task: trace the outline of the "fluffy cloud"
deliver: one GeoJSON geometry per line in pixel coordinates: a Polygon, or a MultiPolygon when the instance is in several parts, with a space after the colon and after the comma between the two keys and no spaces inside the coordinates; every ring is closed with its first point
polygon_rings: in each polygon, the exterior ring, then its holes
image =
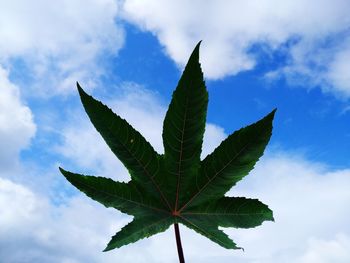
{"type": "MultiPolygon", "coordinates": [[[[245,248],[245,252],[224,249],[182,226],[181,231],[186,259],[191,262],[214,262],[212,261],[249,263],[296,262],[310,263],[317,262],[327,263],[336,262],[348,262],[350,258],[350,235],[348,224],[349,211],[346,209],[350,200],[350,195],[347,187],[350,182],[350,170],[332,171],[321,165],[287,155],[275,154],[263,158],[252,173],[229,193],[238,196],[257,197],[269,205],[274,211],[276,223],[268,222],[254,229],[229,229],[225,230],[237,243],[245,248]]],[[[0,178],[0,208],[3,215],[0,219],[1,246],[0,257],[8,262],[21,262],[28,263],[41,261],[50,262],[113,262],[117,261],[122,262],[177,262],[176,247],[172,228],[163,233],[111,252],[103,253],[101,251],[114,233],[132,219],[111,209],[107,209],[87,198],[81,193],[68,197],[58,205],[54,205],[45,197],[34,192],[26,187],[0,178]]]]}
{"type": "Polygon", "coordinates": [[[35,224],[39,217],[41,212],[47,207],[47,203],[38,199],[35,194],[25,187],[14,183],[9,180],[0,178],[0,197],[1,217],[0,221],[2,234],[8,231],[12,231],[15,229],[19,229],[23,230],[23,222],[27,222],[29,224],[35,224]],[[18,209],[23,205],[22,209],[18,209]]]}
{"type": "Polygon", "coordinates": [[[1,237],[0,242],[1,247],[0,254],[1,259],[5,262],[14,263],[21,262],[25,263],[44,262],[56,263],[61,262],[69,263],[74,262],[95,262],[99,261],[112,262],[111,257],[105,254],[95,252],[103,249],[106,241],[106,237],[111,234],[111,229],[118,229],[129,220],[125,217],[120,219],[120,213],[111,210],[87,201],[84,197],[74,197],[69,199],[60,205],[54,206],[46,197],[35,193],[28,188],[22,185],[14,183],[12,181],[0,178],[0,207],[1,211],[0,228],[1,237]],[[99,217],[92,217],[90,216],[98,212],[99,217]],[[91,254],[92,249],[96,250],[91,254]]]}
{"type": "Polygon", "coordinates": [[[350,76],[349,71],[350,65],[349,60],[350,62],[350,37],[349,37],[347,45],[344,45],[341,49],[337,51],[333,57],[329,66],[329,70],[326,72],[325,77],[328,82],[334,85],[334,86],[341,96],[344,95],[347,97],[350,97],[350,76]]]}
{"type": "MultiPolygon", "coordinates": [[[[41,0],[37,0],[29,2],[20,0],[1,2],[0,31],[0,62],[15,71],[17,61],[23,61],[29,77],[36,85],[27,85],[26,89],[31,86],[36,95],[40,94],[47,96],[58,93],[67,93],[72,89],[76,80],[83,80],[92,87],[102,72],[96,65],[97,57],[106,51],[115,55],[123,44],[124,37],[123,31],[116,23],[116,17],[118,13],[118,4],[112,0],[104,0],[72,1],[62,0],[51,3],[41,0]]],[[[24,74],[22,70],[19,74],[24,74]]]]}
{"type": "Polygon", "coordinates": [[[253,68],[259,61],[252,49],[256,44],[261,45],[266,52],[283,51],[288,58],[287,64],[278,72],[290,78],[296,74],[307,79],[312,85],[322,85],[325,90],[333,91],[349,97],[350,81],[344,75],[344,70],[350,67],[349,61],[343,53],[344,44],[350,24],[350,19],[346,11],[350,9],[350,4],[348,0],[296,1],[278,1],[274,0],[252,1],[177,1],[169,0],[160,2],[155,0],[140,1],[126,0],[123,7],[125,19],[137,25],[143,29],[153,32],[164,46],[167,54],[178,64],[182,66],[186,63],[188,55],[199,40],[203,39],[202,58],[204,70],[209,78],[219,78],[253,68]],[[328,41],[336,38],[338,42],[328,41]]]}
{"type": "Polygon", "coordinates": [[[32,112],[21,100],[19,88],[8,80],[8,72],[0,66],[0,168],[3,172],[9,168],[17,165],[18,155],[20,151],[28,146],[32,137],[33,137],[36,131],[36,126],[34,122],[32,112]]]}
{"type": "Polygon", "coordinates": [[[350,232],[347,226],[347,219],[350,215],[346,208],[350,198],[350,194],[347,188],[350,182],[350,170],[330,170],[324,165],[307,161],[302,158],[283,154],[275,154],[271,156],[265,156],[252,173],[235,188],[231,190],[230,194],[238,196],[242,195],[258,198],[268,204],[274,210],[275,223],[267,224],[260,228],[249,231],[243,230],[229,231],[236,239],[239,244],[246,248],[247,253],[252,253],[245,262],[320,262],[316,260],[312,261],[312,255],[319,252],[321,248],[314,245],[318,243],[330,249],[323,252],[324,257],[322,262],[341,262],[345,262],[350,260],[349,254],[341,252],[337,257],[333,256],[339,251],[345,251],[350,249],[349,244],[350,232]]]}
{"type": "Polygon", "coordinates": [[[328,41],[316,39],[303,39],[289,49],[289,58],[287,63],[285,66],[269,72],[265,75],[267,79],[273,79],[285,77],[289,84],[308,88],[317,86],[327,93],[331,93],[340,99],[346,99],[350,97],[350,80],[349,75],[347,72],[350,67],[349,61],[350,53],[350,36],[341,36],[341,40],[336,39],[340,37],[334,36],[334,41],[328,41]]]}

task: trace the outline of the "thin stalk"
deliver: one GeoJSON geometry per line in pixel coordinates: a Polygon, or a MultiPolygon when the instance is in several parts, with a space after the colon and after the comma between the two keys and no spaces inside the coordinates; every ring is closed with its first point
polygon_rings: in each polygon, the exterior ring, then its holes
{"type": "Polygon", "coordinates": [[[181,263],[185,263],[185,261],[182,247],[181,243],[181,239],[180,234],[178,223],[174,223],[175,234],[177,247],[178,254],[179,258],[179,262],[181,263]]]}

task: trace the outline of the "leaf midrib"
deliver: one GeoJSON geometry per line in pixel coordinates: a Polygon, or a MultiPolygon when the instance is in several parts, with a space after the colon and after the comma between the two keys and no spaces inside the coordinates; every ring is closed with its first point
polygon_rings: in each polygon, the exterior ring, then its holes
{"type": "Polygon", "coordinates": [[[186,125],[186,121],[188,106],[188,97],[186,97],[185,111],[184,113],[183,126],[181,132],[180,150],[179,155],[178,169],[177,173],[178,177],[177,188],[176,194],[175,211],[177,211],[179,195],[180,188],[181,174],[182,155],[183,151],[183,145],[184,141],[183,139],[186,125]]]}
{"type": "Polygon", "coordinates": [[[188,202],[179,210],[180,212],[190,204],[205,188],[228,166],[241,154],[241,152],[245,150],[251,143],[251,141],[249,141],[232,159],[222,168],[217,172],[216,172],[214,176],[209,179],[207,183],[202,186],[196,194],[192,196],[188,202]]]}
{"type": "MultiPolygon", "coordinates": [[[[166,210],[151,206],[147,206],[146,204],[139,202],[128,199],[117,195],[112,194],[106,191],[101,190],[83,182],[78,182],[82,185],[87,188],[89,188],[96,192],[100,193],[125,201],[136,204],[140,206],[141,206],[145,207],[151,210],[155,210],[164,213],[169,213],[169,211],[166,211],[166,210]]],[[[112,207],[114,207],[113,205],[112,207]]]]}

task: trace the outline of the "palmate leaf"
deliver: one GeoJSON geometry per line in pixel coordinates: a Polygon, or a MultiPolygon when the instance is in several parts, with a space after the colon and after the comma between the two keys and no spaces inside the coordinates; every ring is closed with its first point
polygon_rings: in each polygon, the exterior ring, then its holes
{"type": "Polygon", "coordinates": [[[123,119],[106,106],[89,95],[78,85],[78,89],[82,103],[92,123],[115,155],[123,163],[130,173],[131,179],[128,183],[116,182],[108,178],[89,176],[72,173],[59,168],[68,181],[91,198],[106,206],[115,208],[135,218],[112,238],[104,251],[117,248],[164,231],[172,224],[183,224],[223,247],[231,249],[240,249],[219,227],[249,228],[255,227],[266,221],[273,221],[272,211],[258,200],[241,197],[224,197],[225,193],[252,170],[263,153],[272,133],[272,123],[276,109],[257,122],[241,129],[228,136],[214,151],[201,161],[200,157],[205,127],[208,97],[199,60],[199,43],[192,53],[174,93],[164,120],[163,133],[164,155],[158,154],[142,135],[123,119]]]}

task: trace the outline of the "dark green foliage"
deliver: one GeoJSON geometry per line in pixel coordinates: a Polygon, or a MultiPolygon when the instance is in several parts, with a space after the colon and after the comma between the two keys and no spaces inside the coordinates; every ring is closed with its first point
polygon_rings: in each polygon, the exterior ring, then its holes
{"type": "Polygon", "coordinates": [[[131,179],[128,183],[115,182],[111,179],[77,174],[60,169],[69,182],[93,199],[108,207],[113,207],[124,213],[134,216],[134,220],[126,226],[112,238],[105,250],[111,250],[164,231],[173,223],[181,223],[201,234],[225,248],[235,249],[239,248],[219,227],[250,228],[260,225],[264,220],[273,221],[272,211],[258,200],[239,197],[224,197],[226,192],[253,169],[255,164],[262,155],[271,135],[274,110],[261,120],[230,135],[209,155],[201,162],[200,157],[207,112],[208,96],[199,62],[199,43],[192,54],[175,91],[164,121],[163,133],[164,155],[158,154],[142,135],[123,119],[114,113],[106,106],[85,93],[78,83],[78,90],[84,107],[91,121],[115,155],[119,158],[129,171],[131,179]]]}

